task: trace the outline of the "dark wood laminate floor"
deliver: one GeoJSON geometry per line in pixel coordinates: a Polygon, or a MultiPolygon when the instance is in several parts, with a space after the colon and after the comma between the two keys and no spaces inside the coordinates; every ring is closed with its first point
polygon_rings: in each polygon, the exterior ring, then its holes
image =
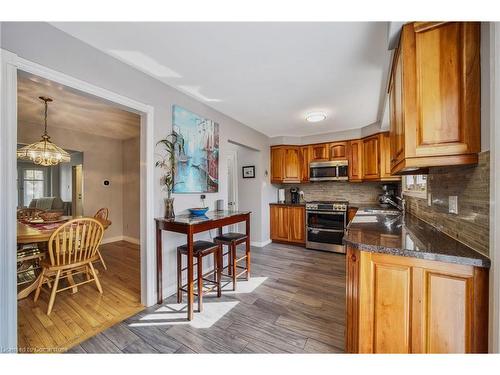
{"type": "Polygon", "coordinates": [[[135,316],[100,333],[70,350],[74,353],[158,353],[338,353],[344,351],[345,309],[345,255],[308,250],[298,247],[276,244],[271,244],[263,248],[252,248],[252,277],[262,283],[249,293],[224,294],[222,298],[205,297],[205,317],[214,316],[219,319],[209,322],[209,328],[194,326],[181,321],[174,324],[166,306],[176,303],[175,297],[169,297],[162,306],[154,306],[146,309],[135,316]],[[229,312],[214,314],[212,307],[227,306],[229,312]]]}

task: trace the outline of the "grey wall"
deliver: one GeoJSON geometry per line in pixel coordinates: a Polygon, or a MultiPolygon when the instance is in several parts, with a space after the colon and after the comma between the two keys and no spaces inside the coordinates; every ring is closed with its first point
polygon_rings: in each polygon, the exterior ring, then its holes
{"type": "MultiPolygon", "coordinates": [[[[261,157],[258,164],[259,170],[264,171],[269,168],[269,138],[247,126],[168,86],[66,34],[46,23],[11,22],[2,24],[1,39],[2,48],[12,52],[26,59],[146,104],[153,106],[155,111],[154,138],[155,143],[171,131],[171,105],[176,104],[220,123],[220,161],[219,166],[220,176],[219,193],[207,194],[206,202],[213,209],[215,199],[225,199],[227,186],[226,163],[228,139],[261,151],[261,157]]],[[[169,233],[164,235],[164,286],[173,293],[176,280],[175,271],[175,247],[185,242],[184,236],[169,233]]],[[[175,198],[176,213],[199,204],[199,195],[177,194],[175,198]]],[[[163,216],[163,194],[159,185],[160,173],[157,169],[155,176],[155,216],[163,216]]],[[[269,233],[268,216],[264,215],[257,220],[256,225],[262,228],[263,233],[269,233]]],[[[274,188],[269,186],[269,177],[261,173],[258,178],[267,191],[274,188]]],[[[255,202],[256,207],[261,207],[269,202],[255,202]]]]}
{"type": "MultiPolygon", "coordinates": [[[[258,224],[257,219],[262,217],[261,205],[256,206],[254,202],[259,202],[262,198],[261,181],[257,178],[257,174],[261,173],[259,164],[260,152],[248,149],[240,146],[236,146],[237,158],[238,191],[238,209],[243,211],[252,210],[251,228],[256,228],[251,231],[251,242],[262,242],[262,229],[258,224]],[[242,169],[243,166],[252,166],[256,166],[256,178],[251,179],[247,178],[243,178],[242,169]]],[[[239,230],[244,230],[242,224],[239,230]]]]}

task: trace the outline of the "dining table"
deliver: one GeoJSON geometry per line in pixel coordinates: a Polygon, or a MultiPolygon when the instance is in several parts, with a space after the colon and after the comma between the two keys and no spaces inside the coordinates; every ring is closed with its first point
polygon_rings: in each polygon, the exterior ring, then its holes
{"type": "Polygon", "coordinates": [[[156,242],[157,286],[157,304],[163,304],[163,285],[162,281],[163,271],[163,261],[162,252],[163,250],[162,231],[166,231],[185,234],[187,241],[187,272],[188,276],[187,285],[187,316],[188,320],[192,320],[194,316],[193,312],[194,292],[193,249],[194,235],[198,233],[209,231],[212,229],[218,229],[218,235],[223,235],[223,227],[244,222],[247,236],[250,237],[250,217],[251,211],[232,211],[225,210],[221,211],[208,211],[205,215],[197,216],[190,214],[185,214],[177,215],[173,218],[156,218],[156,242]]]}
{"type": "MultiPolygon", "coordinates": [[[[21,245],[36,244],[41,251],[46,251],[47,247],[46,245],[51,236],[54,231],[66,222],[72,219],[83,218],[83,216],[63,216],[55,222],[30,222],[19,220],[17,222],[17,241],[18,247],[21,245]]],[[[41,275],[37,275],[39,276],[27,287],[19,291],[17,297],[21,299],[25,298],[36,289],[38,283],[41,275]]],[[[111,221],[106,219],[96,218],[103,226],[105,230],[111,225],[111,221]]]]}

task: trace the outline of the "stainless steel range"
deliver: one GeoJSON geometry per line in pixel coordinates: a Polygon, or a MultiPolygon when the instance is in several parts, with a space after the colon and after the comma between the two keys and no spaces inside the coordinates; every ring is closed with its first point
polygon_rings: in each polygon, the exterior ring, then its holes
{"type": "Polygon", "coordinates": [[[306,248],[341,253],[345,253],[345,248],[342,242],[346,227],[347,221],[348,201],[313,201],[306,203],[306,248]]]}

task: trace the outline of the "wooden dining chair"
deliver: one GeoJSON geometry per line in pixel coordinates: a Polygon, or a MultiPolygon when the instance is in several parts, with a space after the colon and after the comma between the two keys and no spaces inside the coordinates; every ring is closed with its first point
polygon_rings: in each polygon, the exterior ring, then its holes
{"type": "Polygon", "coordinates": [[[108,208],[101,208],[95,213],[94,218],[98,219],[107,220],[108,220],[109,212],[108,208]]]}
{"type": "Polygon", "coordinates": [[[102,295],[103,291],[92,262],[98,259],[97,250],[103,236],[104,228],[100,222],[92,218],[80,218],[71,220],[62,225],[53,232],[48,241],[48,256],[42,262],[42,273],[34,297],[34,303],[38,300],[42,286],[47,283],[52,288],[48,305],[47,316],[51,313],[57,293],[71,288],[75,293],[78,286],[94,281],[99,292],[102,295]],[[58,289],[59,281],[64,277],[68,280],[69,286],[58,289]],[[85,280],[75,284],[73,277],[79,274],[85,275],[85,280]]]}
{"type": "Polygon", "coordinates": [[[41,213],[45,212],[45,210],[34,208],[23,208],[17,210],[17,220],[21,220],[32,219],[36,218],[41,213]]]}
{"type": "MultiPolygon", "coordinates": [[[[101,208],[95,213],[94,218],[98,220],[108,220],[109,212],[108,208],[101,208]]],[[[97,249],[97,254],[101,263],[103,266],[105,270],[107,270],[107,266],[105,262],[99,249],[97,249]]]]}

